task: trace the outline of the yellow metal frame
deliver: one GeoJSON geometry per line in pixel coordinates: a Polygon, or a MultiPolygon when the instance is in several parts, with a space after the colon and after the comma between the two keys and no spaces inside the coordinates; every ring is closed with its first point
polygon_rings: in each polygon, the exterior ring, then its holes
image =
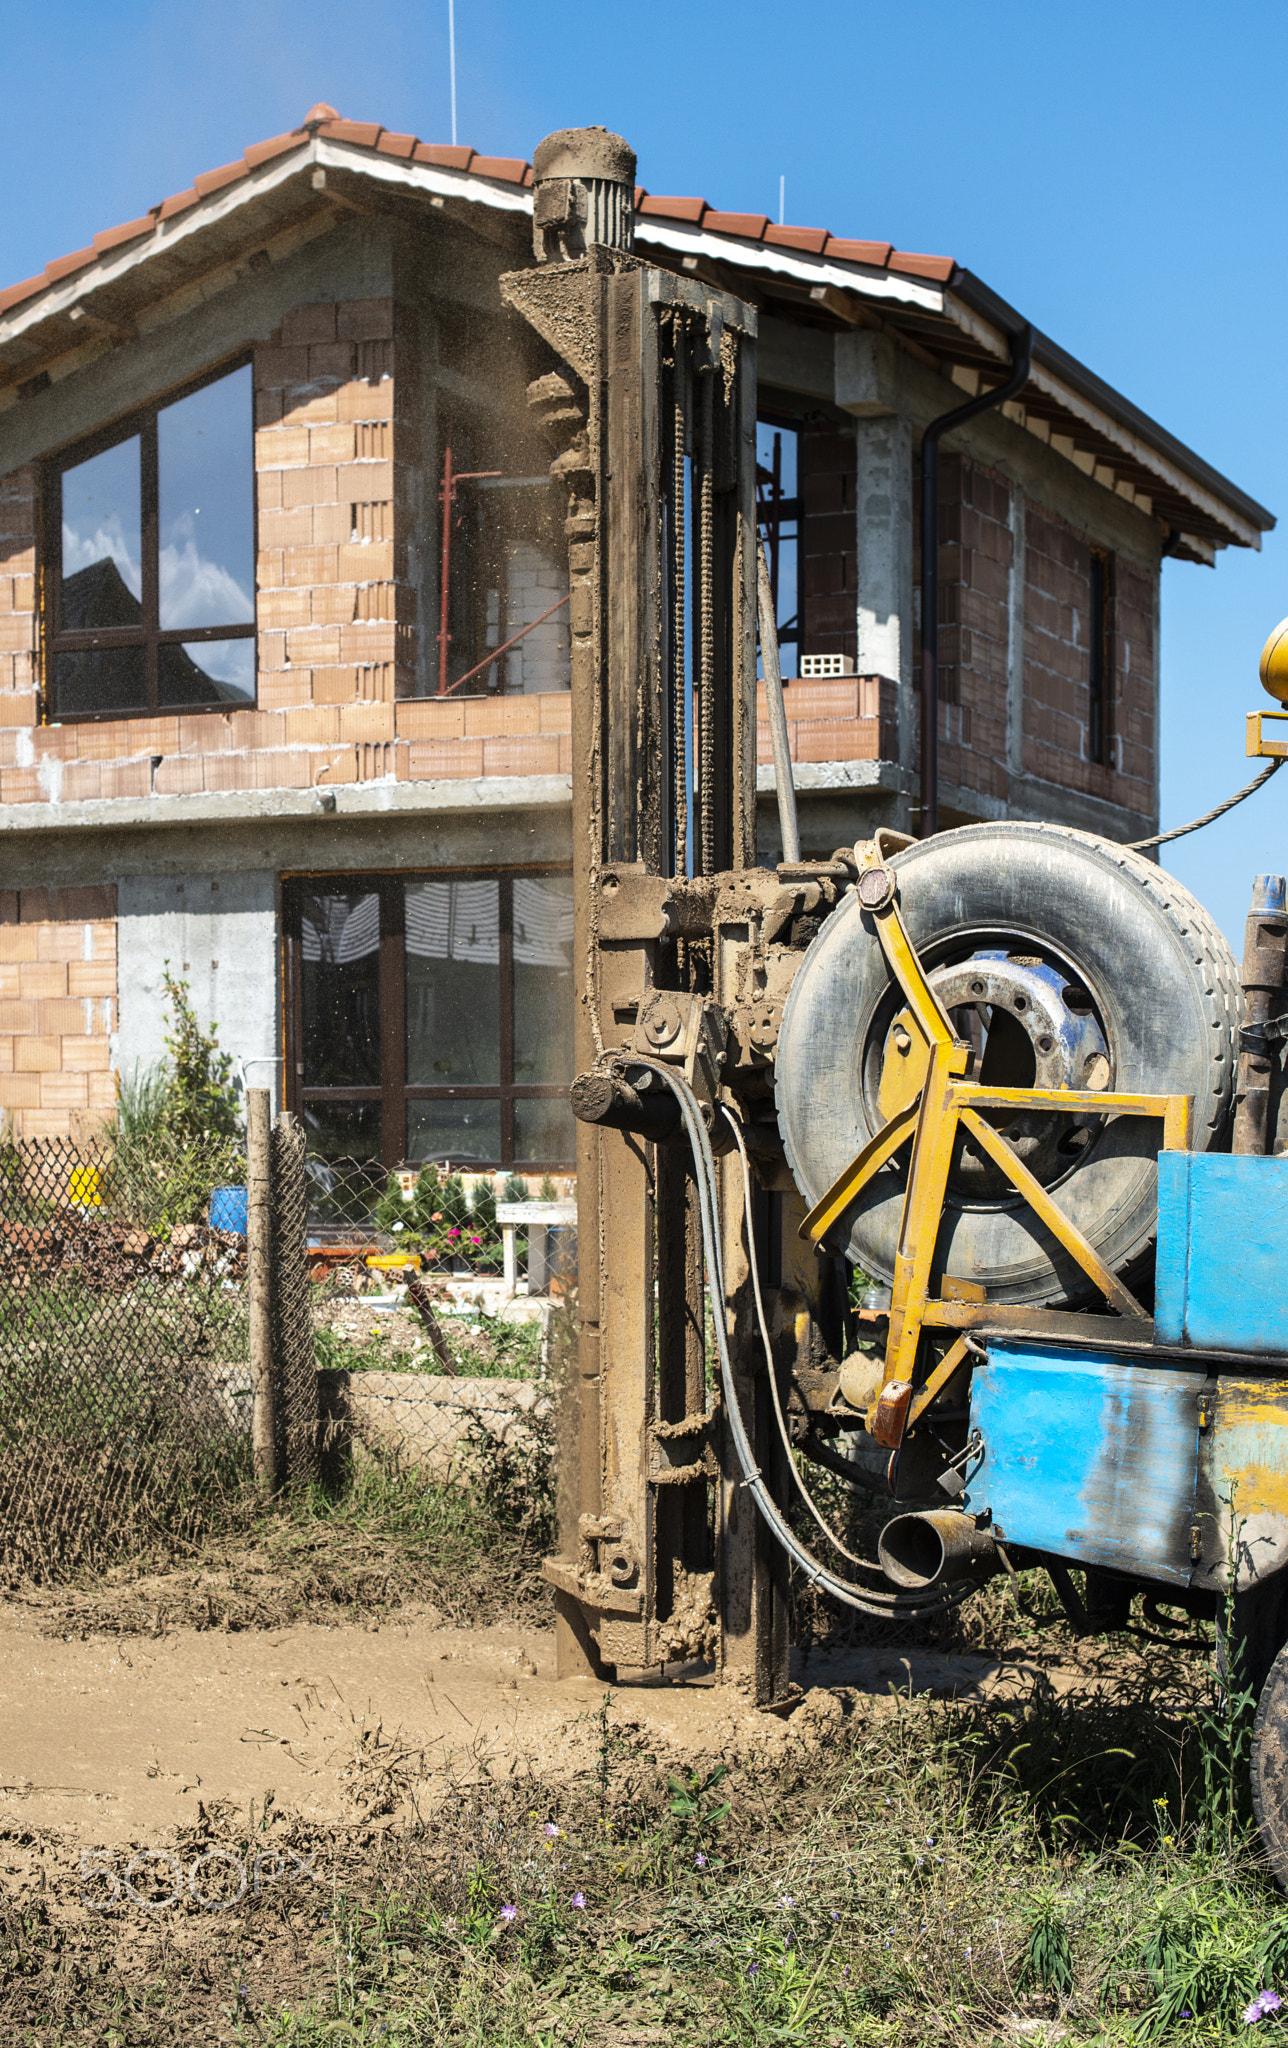
{"type": "MultiPolygon", "coordinates": [[[[1123,1320],[1116,1333],[1145,1344],[1153,1334],[1150,1316],[981,1111],[992,1109],[1090,1111],[1157,1118],[1163,1122],[1163,1150],[1186,1150],[1192,1097],[1121,1092],[984,1087],[965,1079],[969,1055],[926,977],[899,910],[894,872],[872,862],[860,876],[859,895],[873,919],[891,973],[909,1002],[905,1021],[921,1037],[924,1071],[916,1097],[880,1129],[803,1220],[799,1236],[819,1245],[876,1174],[904,1144],[911,1143],[911,1158],[898,1238],[883,1381],[913,1383],[922,1333],[928,1328],[967,1330],[985,1324],[1061,1325],[1077,1335],[1086,1319],[1075,1314],[1003,1307],[960,1297],[975,1290],[946,1283],[943,1300],[930,1297],[930,1280],[959,1125],[992,1160],[1123,1320]]],[[[907,1427],[912,1428],[966,1358],[966,1334],[956,1340],[910,1404],[907,1427]]]]}
{"type": "Polygon", "coordinates": [[[1288,758],[1288,735],[1282,738],[1267,738],[1262,731],[1263,721],[1276,721],[1282,723],[1288,720],[1288,710],[1260,711],[1246,714],[1246,757],[1251,758],[1288,758]]]}

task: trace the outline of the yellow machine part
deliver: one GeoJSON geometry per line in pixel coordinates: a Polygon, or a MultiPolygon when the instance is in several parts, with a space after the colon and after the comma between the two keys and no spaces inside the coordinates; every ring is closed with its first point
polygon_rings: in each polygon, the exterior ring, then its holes
{"type": "Polygon", "coordinates": [[[1273,630],[1266,641],[1260,657],[1259,672],[1261,682],[1266,691],[1281,703],[1288,703],[1288,618],[1284,618],[1273,630]]]}

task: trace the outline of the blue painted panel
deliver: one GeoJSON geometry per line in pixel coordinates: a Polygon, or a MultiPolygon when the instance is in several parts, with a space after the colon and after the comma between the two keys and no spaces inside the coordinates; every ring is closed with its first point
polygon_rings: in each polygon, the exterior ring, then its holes
{"type": "Polygon", "coordinates": [[[1090,1351],[1058,1350],[989,1341],[987,1360],[974,1369],[970,1421],[984,1436],[984,1463],[970,1485],[967,1504],[974,1513],[989,1511],[1004,1541],[1057,1554],[1074,1562],[1124,1570],[1178,1585],[1189,1582],[1198,1445],[1198,1397],[1206,1375],[1184,1368],[1149,1367],[1090,1351]]]}
{"type": "Polygon", "coordinates": [[[1180,1345],[1184,1340],[1190,1227],[1190,1164],[1197,1155],[1176,1151],[1163,1151],[1158,1156],[1158,1230],[1156,1260],[1154,1318],[1156,1343],[1180,1345]]]}
{"type": "Polygon", "coordinates": [[[1265,1356],[1288,1354],[1288,1157],[1164,1153],[1159,1155],[1159,1232],[1156,1277],[1155,1332],[1158,1341],[1265,1356]]]}

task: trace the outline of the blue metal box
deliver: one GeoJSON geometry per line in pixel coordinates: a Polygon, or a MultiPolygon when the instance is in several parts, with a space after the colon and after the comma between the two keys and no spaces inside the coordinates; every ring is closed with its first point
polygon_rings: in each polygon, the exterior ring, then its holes
{"type": "Polygon", "coordinates": [[[1260,1355],[1288,1354],[1288,1157],[1163,1152],[1158,1159],[1159,1226],[1156,1271],[1155,1334],[1156,1342],[1260,1355]]]}
{"type": "Polygon", "coordinates": [[[983,1438],[983,1462],[969,1482],[966,1504],[974,1515],[989,1513],[999,1539],[1088,1565],[1134,1572],[1168,1583],[1187,1585],[1194,1563],[1193,1535],[1200,1424],[1198,1397],[1205,1384],[1205,1372],[1181,1366],[1154,1366],[1081,1349],[1047,1348],[989,1338],[987,1358],[973,1372],[970,1421],[983,1438]]]}

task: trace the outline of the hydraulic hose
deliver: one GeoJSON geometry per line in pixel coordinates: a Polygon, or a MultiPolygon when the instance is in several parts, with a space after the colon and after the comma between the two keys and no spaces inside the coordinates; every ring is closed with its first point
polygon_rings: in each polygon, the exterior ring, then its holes
{"type": "MultiPolygon", "coordinates": [[[[669,1088],[679,1104],[695,1165],[706,1266],[718,1308],[713,1321],[731,1444],[742,1477],[739,1485],[749,1492],[769,1530],[810,1583],[842,1603],[877,1619],[935,1616],[969,1596],[974,1589],[969,1582],[923,1594],[910,1593],[882,1594],[840,1578],[800,1542],[780,1511],[756,1462],[741,1413],[724,1324],[723,1305],[726,1298],[715,1163],[699,1102],[681,1074],[661,1061],[631,1052],[629,1065],[649,1067],[669,1088]]],[[[749,1248],[754,1263],[754,1246],[749,1248]]]]}

